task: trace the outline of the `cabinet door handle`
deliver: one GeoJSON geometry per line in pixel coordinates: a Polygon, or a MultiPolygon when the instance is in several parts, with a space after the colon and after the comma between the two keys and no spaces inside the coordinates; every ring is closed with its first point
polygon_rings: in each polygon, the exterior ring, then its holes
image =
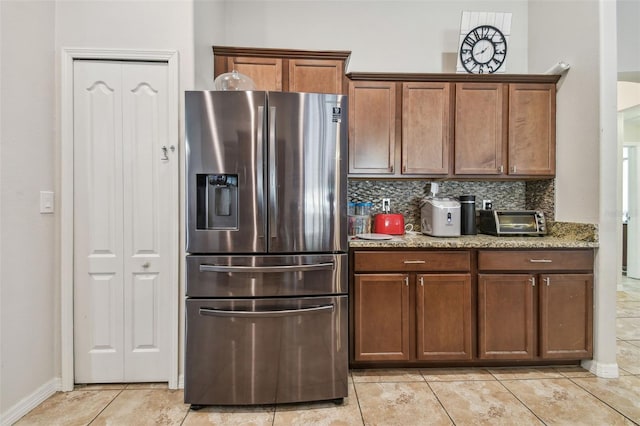
{"type": "Polygon", "coordinates": [[[531,277],[529,280],[532,286],[535,287],[536,283],[535,285],[535,277],[531,277]]]}
{"type": "Polygon", "coordinates": [[[515,166],[512,166],[511,171],[512,173],[516,173],[517,171],[517,166],[513,165],[515,166]]]}
{"type": "Polygon", "coordinates": [[[552,263],[552,260],[550,259],[530,259],[530,263],[552,263]]]}
{"type": "Polygon", "coordinates": [[[424,278],[422,277],[420,277],[419,280],[421,286],[424,286],[424,278]]]}
{"type": "Polygon", "coordinates": [[[543,280],[543,281],[548,287],[550,284],[550,279],[549,277],[545,277],[543,280]]]}
{"type": "Polygon", "coordinates": [[[505,166],[501,165],[498,170],[500,174],[501,172],[501,175],[504,171],[504,167],[505,166]]]}
{"type": "Polygon", "coordinates": [[[409,285],[409,281],[408,277],[405,277],[404,280],[405,285],[407,286],[409,285]]]}
{"type": "Polygon", "coordinates": [[[404,260],[403,263],[406,264],[424,264],[427,262],[424,260],[404,260]]]}

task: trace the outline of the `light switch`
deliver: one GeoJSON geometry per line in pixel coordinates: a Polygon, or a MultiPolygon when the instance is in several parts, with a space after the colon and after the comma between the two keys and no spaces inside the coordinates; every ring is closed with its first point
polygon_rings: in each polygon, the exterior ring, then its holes
{"type": "Polygon", "coordinates": [[[50,191],[40,191],[40,213],[49,214],[54,212],[54,192],[50,191]]]}

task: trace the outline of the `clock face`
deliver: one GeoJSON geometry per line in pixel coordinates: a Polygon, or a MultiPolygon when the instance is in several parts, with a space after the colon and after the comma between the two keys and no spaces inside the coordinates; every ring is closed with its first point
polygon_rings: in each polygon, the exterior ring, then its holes
{"type": "Polygon", "coordinates": [[[471,30],[465,37],[462,42],[460,50],[460,60],[464,68],[467,72],[480,74],[485,73],[494,73],[500,68],[506,59],[507,45],[505,37],[499,29],[490,25],[481,25],[471,30]]]}

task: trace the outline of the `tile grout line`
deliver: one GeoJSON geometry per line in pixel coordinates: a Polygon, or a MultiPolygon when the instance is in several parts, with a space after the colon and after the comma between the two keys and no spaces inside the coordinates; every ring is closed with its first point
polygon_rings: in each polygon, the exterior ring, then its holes
{"type": "Polygon", "coordinates": [[[454,426],[456,425],[456,423],[452,416],[448,411],[436,393],[431,386],[429,382],[424,376],[422,370],[419,370],[420,375],[424,378],[423,379],[427,385],[429,390],[430,390],[440,405],[454,426]]]}
{"type": "MultiPolygon", "coordinates": [[[[96,415],[93,419],[91,419],[87,425],[91,425],[110,405],[115,399],[119,397],[126,388],[126,385],[124,388],[120,389],[118,393],[101,409],[96,415]]],[[[101,391],[97,391],[95,392],[99,392],[101,391]]]]}
{"type": "MultiPolygon", "coordinates": [[[[502,382],[502,380],[500,380],[496,377],[497,382],[510,394],[528,410],[535,417],[544,425],[546,426],[547,424],[544,420],[537,415],[529,406],[516,395],[506,386],[502,382]]],[[[492,375],[494,374],[490,372],[492,375]]]]}
{"type": "Polygon", "coordinates": [[[357,405],[358,405],[358,409],[360,413],[362,424],[364,426],[365,422],[363,413],[361,405],[359,399],[357,390],[356,383],[353,379],[353,376],[351,370],[349,373],[350,377],[351,375],[351,380],[353,387],[357,405]]]}
{"type": "Polygon", "coordinates": [[[633,424],[638,425],[638,423],[626,415],[610,404],[603,400],[599,397],[575,381],[574,379],[578,379],[576,378],[569,378],[569,380],[581,389],[588,393],[601,402],[622,416],[626,419],[632,422],[633,424]]]}

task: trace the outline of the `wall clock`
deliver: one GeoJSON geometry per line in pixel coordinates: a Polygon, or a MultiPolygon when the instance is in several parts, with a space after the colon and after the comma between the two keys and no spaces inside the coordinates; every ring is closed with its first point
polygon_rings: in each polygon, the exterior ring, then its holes
{"type": "Polygon", "coordinates": [[[481,74],[493,73],[499,70],[505,61],[507,52],[507,43],[504,34],[497,28],[491,25],[481,25],[474,28],[467,33],[462,42],[459,51],[460,61],[463,67],[467,72],[481,74]]]}
{"type": "Polygon", "coordinates": [[[489,74],[506,72],[507,48],[511,31],[511,20],[512,14],[508,12],[483,12],[463,11],[461,19],[458,46],[456,71],[460,73],[489,74]]]}

